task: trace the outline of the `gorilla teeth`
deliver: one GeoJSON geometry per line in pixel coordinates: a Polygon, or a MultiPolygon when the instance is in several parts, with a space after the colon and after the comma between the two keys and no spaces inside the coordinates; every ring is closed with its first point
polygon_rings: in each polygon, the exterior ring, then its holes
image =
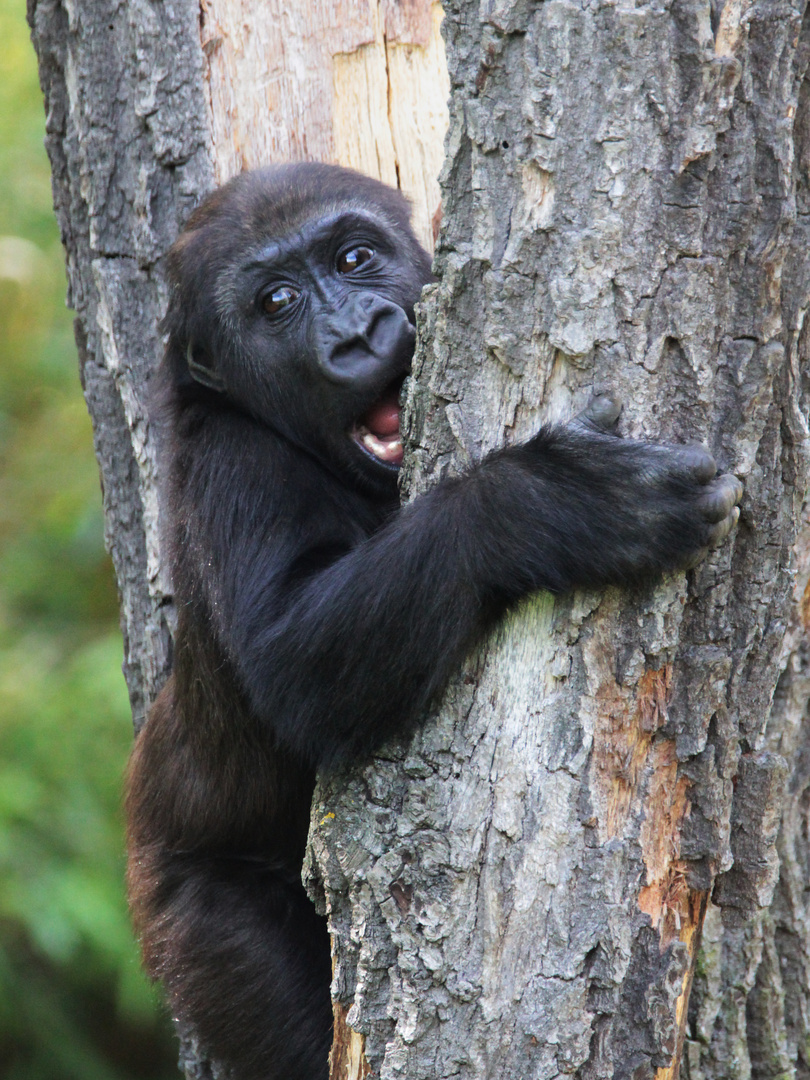
{"type": "Polygon", "coordinates": [[[367,451],[377,459],[387,464],[398,464],[402,460],[403,450],[401,438],[398,434],[390,438],[382,440],[366,429],[360,433],[360,441],[367,451]]]}

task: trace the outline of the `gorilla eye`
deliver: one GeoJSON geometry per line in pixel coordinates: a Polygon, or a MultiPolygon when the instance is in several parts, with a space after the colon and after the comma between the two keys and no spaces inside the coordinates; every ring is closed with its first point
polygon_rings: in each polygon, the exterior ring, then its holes
{"type": "Polygon", "coordinates": [[[364,246],[359,246],[339,256],[337,263],[338,272],[342,274],[347,274],[354,271],[374,257],[374,250],[364,246]]]}
{"type": "Polygon", "coordinates": [[[295,289],[285,286],[275,290],[263,298],[262,303],[263,310],[270,315],[274,315],[278,313],[297,299],[300,294],[295,289]]]}

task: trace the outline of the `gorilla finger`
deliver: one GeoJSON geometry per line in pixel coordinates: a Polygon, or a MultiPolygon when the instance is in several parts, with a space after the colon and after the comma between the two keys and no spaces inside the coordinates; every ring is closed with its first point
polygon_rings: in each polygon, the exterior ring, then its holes
{"type": "Polygon", "coordinates": [[[712,482],[699,500],[699,507],[707,521],[714,523],[723,521],[742,497],[743,487],[737,477],[731,474],[724,474],[712,482]]]}
{"type": "Polygon", "coordinates": [[[708,546],[698,549],[683,565],[683,569],[687,571],[693,569],[701,563],[705,559],[709,552],[710,548],[708,546]]]}
{"type": "Polygon", "coordinates": [[[687,478],[698,483],[706,483],[715,477],[717,470],[716,462],[710,452],[702,444],[696,443],[680,447],[676,452],[676,466],[684,473],[687,478]]]}
{"type": "Polygon", "coordinates": [[[734,506],[730,514],[721,521],[711,527],[708,532],[708,544],[710,548],[715,548],[722,544],[739,520],[740,512],[738,507],[734,506]]]}
{"type": "Polygon", "coordinates": [[[611,431],[615,426],[622,408],[621,400],[610,391],[593,396],[584,409],[575,417],[575,421],[595,428],[600,431],[607,432],[611,431]]]}

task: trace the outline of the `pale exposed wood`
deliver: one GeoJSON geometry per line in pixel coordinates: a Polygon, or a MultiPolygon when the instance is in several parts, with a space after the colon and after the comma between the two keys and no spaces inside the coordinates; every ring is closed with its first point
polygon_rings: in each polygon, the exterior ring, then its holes
{"type": "MultiPolygon", "coordinates": [[[[439,176],[444,158],[444,141],[448,125],[447,100],[450,92],[444,45],[440,30],[443,14],[440,4],[434,4],[428,11],[430,18],[427,29],[425,47],[408,43],[408,38],[398,36],[393,45],[389,36],[386,42],[387,67],[390,90],[389,117],[397,163],[398,184],[412,201],[418,234],[427,250],[433,250],[433,219],[440,205],[439,176]]],[[[406,10],[407,4],[400,5],[391,0],[394,10],[406,10]]]]}
{"type": "Polygon", "coordinates": [[[334,1038],[329,1058],[330,1072],[330,1080],[363,1080],[370,1075],[371,1071],[365,1056],[365,1040],[363,1036],[352,1030],[347,1020],[349,1010],[339,1003],[334,1004],[334,1038]]]}
{"type": "Polygon", "coordinates": [[[442,9],[428,0],[378,3],[374,0],[328,0],[300,5],[274,0],[258,5],[252,0],[203,0],[202,44],[208,61],[207,71],[217,178],[220,182],[244,169],[272,162],[304,159],[330,161],[350,166],[402,189],[413,202],[415,226],[423,243],[432,250],[431,221],[439,204],[438,174],[442,163],[449,85],[440,28],[442,9]]]}

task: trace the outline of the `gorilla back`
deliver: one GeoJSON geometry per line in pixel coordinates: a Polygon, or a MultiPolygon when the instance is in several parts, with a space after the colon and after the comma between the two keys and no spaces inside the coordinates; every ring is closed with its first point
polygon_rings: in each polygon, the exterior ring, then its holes
{"type": "Polygon", "coordinates": [[[414,238],[401,194],[337,166],[301,164],[243,174],[209,197],[193,215],[169,256],[168,344],[157,389],[166,432],[163,466],[178,619],[173,672],[135,743],[127,793],[130,903],[148,971],[164,982],[174,1015],[237,1080],[326,1080],[331,1029],[329,940],[326,930],[299,881],[315,770],[367,756],[394,734],[409,731],[467,652],[508,606],[534,590],[623,583],[691,563],[732,528],[742,490],[737,478],[719,475],[707,451],[622,440],[610,432],[619,408],[605,395],[569,424],[543,428],[529,443],[501,450],[403,509],[398,508],[399,394],[414,349],[414,305],[430,275],[429,259],[414,238]]]}

